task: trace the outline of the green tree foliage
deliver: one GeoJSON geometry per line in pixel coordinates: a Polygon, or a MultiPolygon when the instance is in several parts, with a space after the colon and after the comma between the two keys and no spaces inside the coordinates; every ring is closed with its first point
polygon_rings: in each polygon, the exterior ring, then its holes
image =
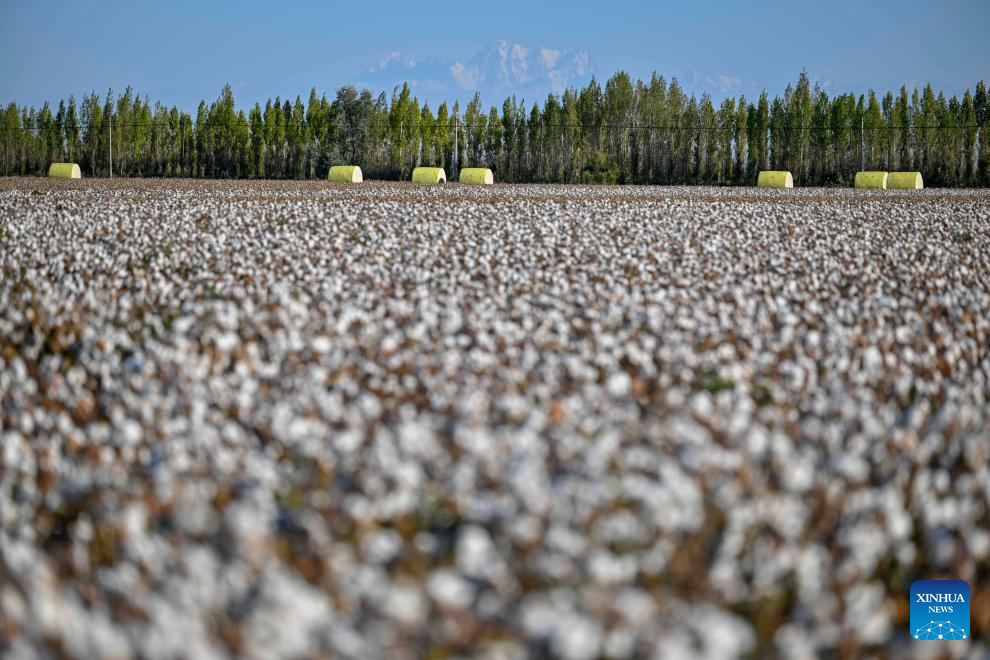
{"type": "Polygon", "coordinates": [[[977,159],[975,179],[979,185],[990,186],[990,102],[985,83],[982,81],[977,84],[974,96],[974,115],[978,126],[977,149],[977,159]]]}
{"type": "Polygon", "coordinates": [[[777,98],[763,92],[755,102],[729,97],[716,104],[707,96],[687,95],[677,80],[654,75],[646,82],[619,71],[602,85],[594,77],[586,86],[534,101],[511,97],[486,111],[478,94],[464,108],[441,102],[436,111],[413,96],[408,84],[393,90],[390,98],[346,85],[330,101],[312,88],[307,101],[276,98],[238,111],[231,86],[225,86],[212,104],[201,102],[194,115],[141,97],[128,87],[121,96],[89,94],[33,109],[12,103],[0,108],[0,175],[44,174],[52,161],[77,161],[87,176],[108,175],[112,131],[114,175],[255,178],[323,178],[332,164],[360,164],[368,178],[405,179],[416,165],[443,166],[453,180],[462,166],[492,167],[501,182],[622,182],[664,184],[752,184],[761,168],[789,169],[801,185],[848,185],[858,169],[919,170],[931,186],[990,186],[990,103],[985,82],[950,99],[931,88],[830,96],[803,73],[777,98]]]}

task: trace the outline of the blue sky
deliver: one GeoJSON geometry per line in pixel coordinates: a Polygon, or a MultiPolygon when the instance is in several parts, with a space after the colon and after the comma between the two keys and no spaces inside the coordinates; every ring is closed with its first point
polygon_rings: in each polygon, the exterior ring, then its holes
{"type": "Polygon", "coordinates": [[[373,2],[197,2],[193,1],[57,3],[53,6],[19,0],[0,0],[0,101],[34,104],[95,90],[101,93],[131,84],[140,94],[191,110],[200,99],[213,100],[224,82],[232,83],[239,106],[270,96],[307,96],[311,86],[330,95],[342,84],[359,81],[382,86],[405,76],[416,80],[420,98],[470,97],[473,85],[482,88],[486,103],[500,103],[503,90],[516,86],[530,98],[560,84],[580,84],[594,72],[601,80],[620,68],[642,78],[654,70],[669,77],[675,74],[689,91],[751,96],[764,89],[776,94],[803,69],[831,92],[881,90],[930,81],[939,89],[955,94],[990,76],[990,0],[931,0],[799,2],[665,2],[547,2],[504,0],[480,4],[480,10],[465,9],[469,3],[373,2]],[[529,73],[500,80],[490,68],[497,65],[500,51],[519,54],[529,73]],[[383,60],[388,64],[380,71],[368,71],[383,60]],[[464,76],[451,76],[454,65],[464,76]]]}

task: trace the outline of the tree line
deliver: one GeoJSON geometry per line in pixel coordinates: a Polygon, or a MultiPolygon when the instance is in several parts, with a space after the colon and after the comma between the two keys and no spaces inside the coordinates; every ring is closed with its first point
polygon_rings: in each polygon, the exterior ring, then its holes
{"type": "Polygon", "coordinates": [[[512,96],[486,112],[477,93],[465,107],[440,103],[435,112],[411,94],[408,84],[377,96],[349,85],[339,89],[332,100],[312,89],[308,101],[274,98],[245,111],[235,106],[233,91],[227,84],[213,103],[200,102],[195,115],[138,96],[129,86],[122,95],[94,93],[38,108],[8,104],[0,116],[0,175],[44,174],[52,161],[77,161],[87,177],[108,175],[112,151],[113,174],[127,176],[308,179],[325,177],[331,164],[360,164],[367,178],[406,179],[417,165],[442,166],[453,179],[461,166],[490,167],[503,182],[561,182],[683,184],[750,184],[760,169],[787,169],[801,185],[849,185],[858,169],[922,171],[927,184],[939,186],[990,186],[990,110],[985,82],[950,99],[927,84],[923,90],[902,88],[897,92],[829,95],[804,74],[779,97],[727,98],[716,106],[708,95],[687,94],[678,82],[655,74],[644,82],[619,71],[602,86],[597,80],[530,105],[512,96]]]}

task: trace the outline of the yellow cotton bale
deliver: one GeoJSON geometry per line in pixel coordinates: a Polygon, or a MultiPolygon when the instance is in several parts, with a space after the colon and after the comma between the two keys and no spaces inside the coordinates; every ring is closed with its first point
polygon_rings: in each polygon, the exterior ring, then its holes
{"type": "Polygon", "coordinates": [[[854,188],[867,189],[886,189],[888,186],[888,173],[880,171],[861,171],[856,173],[854,183],[854,188]]]}
{"type": "Polygon", "coordinates": [[[427,167],[416,167],[412,173],[412,181],[416,183],[431,184],[446,183],[447,179],[446,174],[443,168],[427,167]]]}
{"type": "Polygon", "coordinates": [[[923,188],[923,179],[920,172],[891,172],[888,177],[887,186],[890,189],[903,189],[914,190],[923,188]]]}
{"type": "Polygon", "coordinates": [[[52,163],[49,169],[48,176],[51,178],[74,179],[81,179],[81,172],[77,163],[52,163]]]}
{"type": "Polygon", "coordinates": [[[336,183],[358,183],[363,181],[363,176],[361,168],[355,165],[343,165],[341,166],[332,166],[329,171],[328,176],[328,181],[336,183]]]}
{"type": "Polygon", "coordinates": [[[459,183],[463,184],[484,185],[490,185],[494,183],[494,178],[491,169],[485,168],[465,168],[460,171],[459,178],[459,183]]]}
{"type": "Polygon", "coordinates": [[[793,188],[793,179],[792,174],[788,171],[760,171],[758,175],[757,186],[763,188],[793,188]]]}

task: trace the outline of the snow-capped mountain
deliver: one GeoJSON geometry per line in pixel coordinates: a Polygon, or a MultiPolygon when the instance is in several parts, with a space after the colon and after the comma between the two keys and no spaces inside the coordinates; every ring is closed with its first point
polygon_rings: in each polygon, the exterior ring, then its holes
{"type": "Polygon", "coordinates": [[[410,53],[393,52],[387,55],[353,80],[355,84],[377,91],[384,90],[389,93],[396,86],[408,81],[414,94],[422,100],[429,100],[435,104],[443,100],[468,100],[479,90],[485,104],[499,104],[507,96],[515,94],[517,98],[540,102],[549,93],[561,93],[566,87],[584,84],[590,78],[593,69],[587,52],[582,50],[558,50],[542,47],[529,47],[499,39],[487,45],[467,60],[445,61],[435,58],[421,59],[410,53]]]}

